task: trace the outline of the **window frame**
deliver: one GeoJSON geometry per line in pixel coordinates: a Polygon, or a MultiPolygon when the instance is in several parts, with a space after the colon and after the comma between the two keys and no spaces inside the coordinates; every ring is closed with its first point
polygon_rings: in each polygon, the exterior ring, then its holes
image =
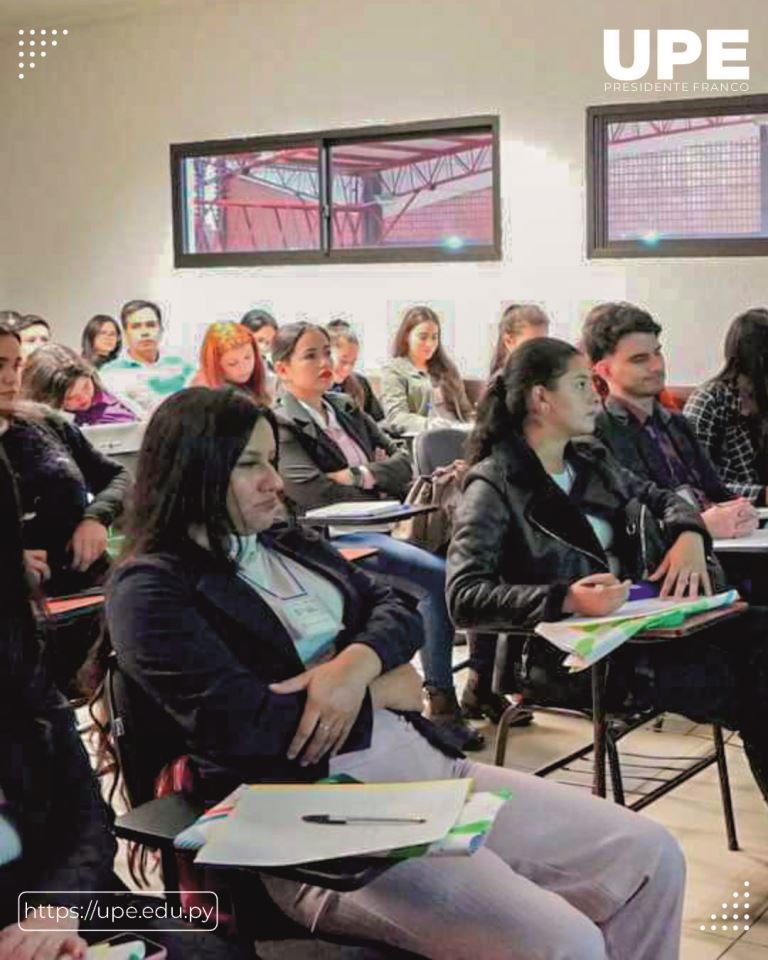
{"type": "Polygon", "coordinates": [[[768,95],[751,95],[593,106],[586,108],[587,259],[616,258],[718,257],[735,256],[768,256],[768,237],[729,237],[673,239],[664,240],[656,246],[650,246],[641,240],[608,240],[607,166],[607,129],[609,124],[647,120],[682,119],[764,113],[768,122],[768,95]]]}
{"type": "Polygon", "coordinates": [[[284,264],[450,262],[502,260],[499,118],[496,114],[389,125],[376,125],[292,134],[170,144],[170,159],[174,264],[176,268],[236,267],[284,264]],[[329,203],[331,148],[352,141],[382,139],[415,139],[465,133],[478,128],[489,128],[492,138],[492,196],[493,242],[450,252],[435,246],[378,248],[330,248],[331,207],[329,203]],[[294,148],[298,146],[318,148],[319,163],[321,244],[318,250],[249,251],[216,253],[190,253],[185,251],[184,161],[194,157],[294,148]]]}

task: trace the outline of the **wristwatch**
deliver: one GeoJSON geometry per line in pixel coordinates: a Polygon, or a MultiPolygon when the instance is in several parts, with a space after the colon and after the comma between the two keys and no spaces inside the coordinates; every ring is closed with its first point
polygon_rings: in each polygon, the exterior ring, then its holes
{"type": "Polygon", "coordinates": [[[362,469],[358,466],[352,466],[349,468],[352,479],[353,486],[360,488],[364,487],[365,478],[362,469]]]}

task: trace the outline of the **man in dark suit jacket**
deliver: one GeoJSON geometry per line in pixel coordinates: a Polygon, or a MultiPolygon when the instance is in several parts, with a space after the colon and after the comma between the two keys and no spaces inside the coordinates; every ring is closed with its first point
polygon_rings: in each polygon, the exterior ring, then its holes
{"type": "Polygon", "coordinates": [[[666,489],[675,489],[699,510],[712,538],[730,538],[749,534],[757,527],[757,513],[747,500],[733,498],[685,417],[662,406],[657,398],[665,384],[665,365],[659,338],[662,329],[645,310],[628,303],[605,303],[597,306],[586,317],[583,334],[583,346],[604,389],[603,410],[598,414],[595,433],[623,465],[638,475],[666,489]]]}

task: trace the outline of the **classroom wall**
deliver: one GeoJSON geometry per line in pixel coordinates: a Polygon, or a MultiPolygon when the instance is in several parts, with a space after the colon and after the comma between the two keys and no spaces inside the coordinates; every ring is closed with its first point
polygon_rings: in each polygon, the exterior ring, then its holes
{"type": "MultiPolygon", "coordinates": [[[[558,334],[574,335],[585,308],[594,300],[623,297],[646,304],[664,323],[672,380],[691,383],[713,371],[725,327],[737,310],[768,299],[762,258],[673,261],[586,261],[584,251],[584,110],[588,104],[642,100],[642,95],[603,93],[602,29],[750,27],[751,93],[768,89],[768,8],[757,0],[732,0],[725,14],[720,0],[645,0],[642,6],[586,0],[518,4],[503,0],[325,0],[214,0],[154,3],[145,0],[140,13],[72,26],[69,38],[22,82],[6,66],[0,78],[0,221],[0,292],[3,304],[50,317],[61,340],[75,344],[84,321],[94,312],[116,312],[123,300],[137,296],[157,299],[166,307],[172,340],[191,352],[205,323],[270,303],[279,319],[348,317],[364,331],[366,366],[374,368],[385,358],[393,315],[408,300],[438,301],[452,322],[448,337],[469,375],[485,370],[493,322],[504,299],[542,300],[554,315],[558,334]],[[504,262],[488,264],[315,266],[176,271],[172,265],[168,144],[174,142],[480,114],[501,114],[504,262]]],[[[0,43],[0,56],[6,65],[19,38],[9,34],[0,43]]],[[[686,69],[685,80],[704,79],[704,65],[686,69]]]]}

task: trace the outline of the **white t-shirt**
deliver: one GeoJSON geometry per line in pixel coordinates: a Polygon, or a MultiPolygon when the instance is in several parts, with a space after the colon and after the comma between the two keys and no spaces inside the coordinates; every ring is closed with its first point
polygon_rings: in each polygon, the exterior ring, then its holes
{"type": "MultiPolygon", "coordinates": [[[[618,566],[618,559],[610,552],[614,539],[614,533],[613,528],[609,522],[602,518],[585,512],[585,516],[608,557],[610,568],[615,573],[618,566]]],[[[572,467],[566,461],[564,471],[554,474],[550,474],[551,478],[564,493],[569,494],[573,487],[575,479],[575,473],[572,467]]]]}

